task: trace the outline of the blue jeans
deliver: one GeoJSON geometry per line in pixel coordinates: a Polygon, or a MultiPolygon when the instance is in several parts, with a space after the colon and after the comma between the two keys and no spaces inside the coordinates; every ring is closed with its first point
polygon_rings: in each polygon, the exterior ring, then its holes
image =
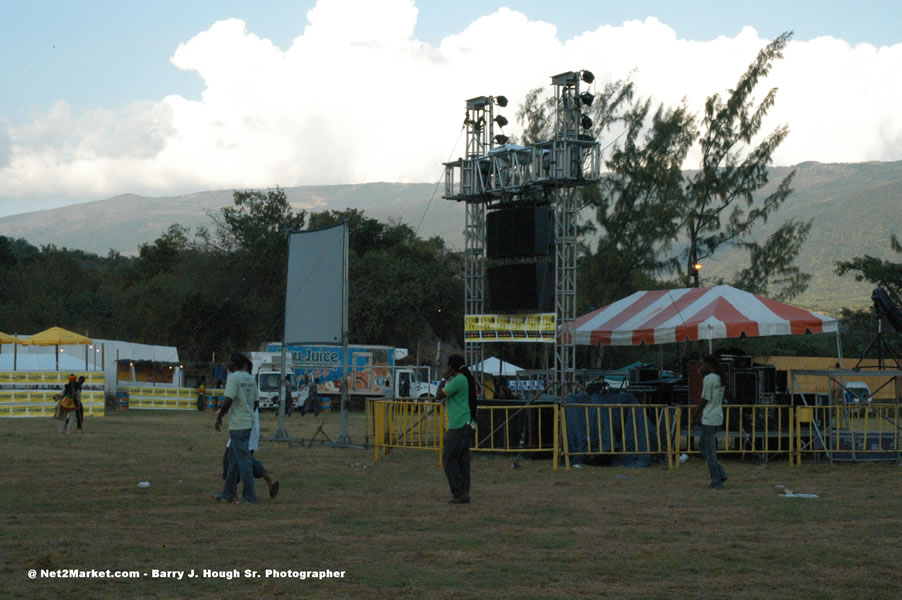
{"type": "Polygon", "coordinates": [[[716,444],[718,426],[710,425],[702,425],[701,451],[707,462],[712,485],[717,486],[722,485],[722,481],[727,475],[721,464],[717,461],[716,444]]]}
{"type": "Polygon", "coordinates": [[[251,429],[242,429],[240,430],[230,430],[230,459],[222,497],[228,500],[234,499],[237,494],[237,480],[239,475],[243,485],[242,500],[256,504],[257,500],[254,490],[253,471],[253,459],[248,447],[251,429]]]}

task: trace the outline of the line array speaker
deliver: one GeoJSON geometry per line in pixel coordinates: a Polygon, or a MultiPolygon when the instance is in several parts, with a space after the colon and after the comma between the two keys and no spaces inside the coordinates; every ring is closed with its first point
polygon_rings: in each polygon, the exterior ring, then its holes
{"type": "Polygon", "coordinates": [[[554,290],[555,282],[553,264],[546,262],[491,266],[486,269],[488,288],[487,308],[489,312],[505,313],[553,312],[554,308],[554,290]]]}
{"type": "Polygon", "coordinates": [[[486,254],[488,259],[503,258],[541,256],[552,255],[554,242],[554,214],[552,208],[535,206],[522,206],[496,210],[488,213],[486,217],[486,254]]]}

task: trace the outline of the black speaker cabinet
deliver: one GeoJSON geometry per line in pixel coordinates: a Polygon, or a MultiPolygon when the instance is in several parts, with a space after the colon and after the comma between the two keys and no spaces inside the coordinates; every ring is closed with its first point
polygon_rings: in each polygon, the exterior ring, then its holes
{"type": "Polygon", "coordinates": [[[753,369],[734,369],[732,376],[732,392],[737,404],[746,405],[757,404],[759,393],[758,387],[759,379],[758,372],[753,369]]]}
{"type": "Polygon", "coordinates": [[[545,262],[492,266],[486,269],[488,288],[487,308],[489,313],[515,313],[548,312],[554,311],[554,292],[555,282],[553,264],[545,262]]]}
{"type": "Polygon", "coordinates": [[[725,355],[720,356],[720,361],[727,361],[731,362],[733,368],[740,369],[747,369],[753,367],[753,357],[745,355],[725,355]]]}
{"type": "Polygon", "coordinates": [[[486,219],[486,254],[489,259],[540,256],[548,256],[552,254],[554,241],[554,213],[550,207],[523,206],[496,210],[488,213],[486,219]]]}
{"type": "Polygon", "coordinates": [[[777,392],[787,392],[789,388],[788,377],[788,370],[776,370],[775,374],[776,380],[775,388],[777,392]]]}
{"type": "Polygon", "coordinates": [[[756,369],[760,372],[761,394],[775,394],[776,392],[777,373],[775,365],[764,364],[766,365],[757,365],[756,369]]]}

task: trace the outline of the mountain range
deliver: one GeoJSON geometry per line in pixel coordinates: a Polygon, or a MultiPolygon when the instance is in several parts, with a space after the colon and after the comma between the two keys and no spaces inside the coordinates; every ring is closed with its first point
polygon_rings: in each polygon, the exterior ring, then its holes
{"type": "MultiPolygon", "coordinates": [[[[794,167],[772,167],[769,186],[762,193],[776,185],[792,168],[796,169],[792,193],[782,208],[755,234],[761,240],[788,219],[813,219],[813,226],[797,263],[813,276],[808,290],[792,303],[832,313],[843,307],[863,308],[870,304],[871,284],[855,282],[853,276],[836,277],[833,263],[866,254],[885,259],[899,261],[888,245],[891,233],[902,234],[902,161],[843,164],[802,163],[794,167]]],[[[198,227],[215,228],[211,215],[233,202],[231,189],[157,198],[128,194],[81,204],[0,218],[0,235],[24,239],[36,246],[48,244],[105,255],[112,249],[127,255],[136,254],[140,245],[154,240],[174,222],[194,230],[198,227]]],[[[292,207],[309,211],[357,209],[382,222],[393,220],[409,224],[423,237],[440,236],[453,248],[463,248],[464,209],[461,204],[442,199],[443,187],[432,184],[367,183],[359,184],[283,188],[292,207]]],[[[748,259],[738,248],[721,250],[702,271],[703,283],[721,277],[728,278],[732,272],[744,266],[748,259]]]]}

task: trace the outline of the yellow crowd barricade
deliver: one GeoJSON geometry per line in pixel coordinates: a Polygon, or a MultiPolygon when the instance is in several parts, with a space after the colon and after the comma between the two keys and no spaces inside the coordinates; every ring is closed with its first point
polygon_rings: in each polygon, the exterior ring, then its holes
{"type": "MultiPolygon", "coordinates": [[[[159,386],[135,386],[119,387],[119,394],[128,394],[128,409],[179,410],[197,410],[198,388],[163,387],[159,386]]],[[[209,409],[207,400],[223,397],[224,389],[206,389],[204,410],[209,409]]]]}
{"type": "Polygon", "coordinates": [[[445,409],[443,403],[434,402],[387,400],[375,400],[371,403],[373,423],[374,458],[376,462],[392,448],[401,448],[438,451],[440,464],[443,445],[443,435],[445,427],[445,409]]]}
{"type": "MultiPolygon", "coordinates": [[[[793,437],[795,408],[787,405],[744,405],[728,404],[723,406],[724,420],[717,432],[717,452],[722,453],[756,456],[766,461],[777,455],[787,455],[792,456],[794,443],[793,437]]],[[[683,405],[678,408],[674,439],[674,457],[684,454],[700,453],[701,425],[692,422],[692,406],[683,405]]],[[[675,466],[679,466],[678,459],[675,466]]]]}
{"type": "MultiPolygon", "coordinates": [[[[473,452],[540,452],[553,454],[556,471],[559,454],[559,410],[556,404],[509,406],[478,406],[478,422],[484,424],[475,430],[473,452]],[[544,426],[541,411],[552,411],[552,425],[544,426]],[[525,432],[526,441],[521,443],[521,432],[525,432]]],[[[409,400],[374,399],[368,402],[367,430],[373,441],[375,462],[393,448],[400,448],[437,451],[440,464],[443,447],[443,437],[447,424],[444,404],[437,402],[409,400]]]]}
{"type": "MultiPolygon", "coordinates": [[[[58,390],[2,390],[0,394],[0,417],[54,417],[57,401],[56,396],[61,392],[58,390]]],[[[103,390],[83,390],[81,398],[85,416],[101,416],[105,415],[104,394],[103,390]]]]}
{"type": "Polygon", "coordinates": [[[815,460],[846,461],[898,460],[902,455],[902,407],[898,404],[850,404],[795,407],[795,451],[791,458],[791,464],[801,464],[803,455],[812,456],[815,460]]]}
{"type": "Polygon", "coordinates": [[[553,470],[557,470],[560,453],[560,406],[556,404],[526,404],[503,406],[479,406],[477,414],[479,426],[476,427],[473,451],[486,452],[551,453],[553,458],[553,470]],[[550,412],[551,426],[545,425],[549,416],[550,412]]]}
{"type": "Polygon", "coordinates": [[[616,404],[567,404],[563,406],[564,415],[561,420],[565,466],[569,470],[571,466],[571,456],[616,456],[666,455],[669,468],[673,468],[675,461],[672,425],[678,413],[676,408],[664,405],[616,404]],[[579,439],[580,447],[570,448],[571,428],[574,438],[579,439]]]}
{"type": "MultiPolygon", "coordinates": [[[[10,372],[0,372],[0,385],[6,384],[10,385],[27,386],[63,386],[67,383],[70,372],[60,371],[14,371],[10,372]]],[[[105,374],[101,371],[74,371],[70,373],[78,377],[85,377],[85,384],[93,386],[103,386],[105,382],[105,374]]]]}
{"type": "MultiPolygon", "coordinates": [[[[0,373],[0,417],[54,417],[57,401],[56,396],[62,393],[64,387],[68,381],[69,372],[57,371],[15,371],[0,373]]],[[[104,372],[74,371],[75,377],[85,377],[85,386],[81,393],[84,414],[90,416],[103,416],[105,412],[104,397],[104,372]]]]}

